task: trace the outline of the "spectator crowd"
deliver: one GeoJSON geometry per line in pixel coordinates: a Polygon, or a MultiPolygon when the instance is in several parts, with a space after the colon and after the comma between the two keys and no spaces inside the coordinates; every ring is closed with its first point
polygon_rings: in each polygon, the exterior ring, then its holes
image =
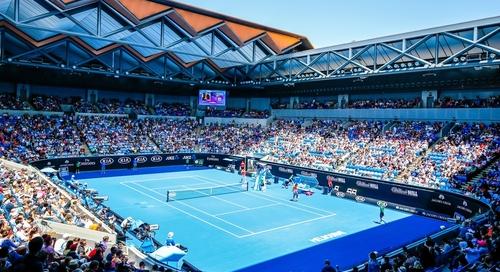
{"type": "MultiPolygon", "coordinates": [[[[445,265],[452,271],[464,271],[472,266],[478,270],[492,268],[498,260],[499,222],[495,217],[499,213],[500,153],[500,124],[399,121],[279,120],[266,127],[256,125],[216,124],[203,125],[193,119],[151,118],[138,119],[101,115],[79,116],[53,113],[54,115],[17,115],[1,114],[0,119],[0,157],[23,163],[46,158],[87,155],[190,152],[206,152],[263,156],[263,160],[288,164],[437,188],[455,189],[491,204],[497,214],[481,222],[467,221],[461,226],[457,237],[436,241],[430,238],[419,248],[411,250],[404,248],[402,253],[392,258],[384,257],[380,262],[377,253],[370,254],[366,271],[421,271],[445,265]],[[471,180],[479,172],[478,178],[471,180]]],[[[13,170],[0,163],[0,271],[55,271],[141,271],[127,258],[121,245],[108,245],[106,241],[97,242],[92,245],[77,237],[55,237],[43,232],[37,222],[42,219],[98,230],[102,227],[78,208],[76,196],[68,197],[52,185],[42,181],[36,174],[27,170],[13,170]]],[[[127,107],[143,115],[159,114],[183,116],[192,110],[185,104],[158,104],[153,110],[136,101],[103,100],[96,105],[74,98],[74,105],[87,112],[123,113],[127,107]]],[[[34,108],[43,111],[60,111],[63,100],[49,96],[36,96],[30,101],[34,108]]],[[[223,111],[209,109],[208,116],[262,118],[269,116],[268,112],[248,112],[230,109],[223,111]]],[[[413,101],[353,102],[354,107],[414,107],[413,101]]],[[[8,95],[3,95],[0,108],[24,108],[25,104],[8,95]]],[[[486,101],[460,102],[452,107],[495,106],[496,97],[486,101]]],[[[102,219],[109,223],[110,217],[104,210],[102,219]]],[[[322,107],[314,101],[309,107],[322,107]]],[[[450,105],[452,99],[440,105],[450,105]]]]}
{"type": "Polygon", "coordinates": [[[125,246],[120,243],[115,245],[110,243],[108,237],[104,236],[101,241],[91,241],[67,234],[59,235],[48,228],[39,220],[44,220],[71,225],[98,231],[102,231],[102,225],[92,217],[83,211],[78,198],[69,196],[54,185],[46,182],[35,172],[29,170],[5,165],[0,161],[0,271],[13,272],[38,272],[47,271],[51,272],[116,271],[131,272],[146,271],[144,263],[135,263],[129,259],[125,246]]]}

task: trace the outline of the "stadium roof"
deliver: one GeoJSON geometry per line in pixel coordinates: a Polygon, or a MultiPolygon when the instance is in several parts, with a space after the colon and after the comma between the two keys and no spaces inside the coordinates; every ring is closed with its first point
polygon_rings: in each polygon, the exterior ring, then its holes
{"type": "Polygon", "coordinates": [[[172,86],[182,85],[224,88],[263,89],[294,86],[317,82],[328,82],[348,79],[362,81],[371,76],[401,74],[420,72],[426,73],[446,69],[490,67],[497,68],[500,63],[500,17],[490,18],[318,49],[314,49],[306,37],[169,0],[0,0],[0,65],[14,66],[35,69],[46,68],[72,75],[89,74],[149,80],[172,86]]]}
{"type": "Polygon", "coordinates": [[[0,4],[1,24],[17,34],[29,46],[40,47],[57,42],[70,36],[83,50],[95,56],[100,56],[121,47],[128,53],[145,62],[168,55],[168,62],[187,68],[202,62],[210,69],[221,71],[225,68],[254,63],[275,55],[298,50],[311,49],[312,45],[306,37],[202,9],[174,1],[162,0],[1,0],[0,4]]]}

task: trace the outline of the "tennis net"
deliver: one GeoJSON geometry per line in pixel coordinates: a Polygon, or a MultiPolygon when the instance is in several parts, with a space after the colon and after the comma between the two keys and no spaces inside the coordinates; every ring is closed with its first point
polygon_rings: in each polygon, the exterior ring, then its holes
{"type": "Polygon", "coordinates": [[[235,184],[231,184],[218,186],[199,188],[188,189],[174,190],[167,190],[167,202],[182,200],[195,198],[206,197],[217,195],[227,194],[248,191],[248,183],[239,183],[235,184]]]}

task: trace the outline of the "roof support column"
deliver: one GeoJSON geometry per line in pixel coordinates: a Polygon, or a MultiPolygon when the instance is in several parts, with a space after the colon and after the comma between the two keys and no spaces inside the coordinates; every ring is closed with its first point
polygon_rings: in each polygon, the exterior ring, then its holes
{"type": "Polygon", "coordinates": [[[154,107],[156,103],[155,98],[155,94],[147,93],[145,95],[144,101],[146,106],[153,107],[154,107]]]}
{"type": "Polygon", "coordinates": [[[349,95],[347,94],[339,94],[338,97],[338,108],[342,109],[346,108],[349,102],[349,95]]]}

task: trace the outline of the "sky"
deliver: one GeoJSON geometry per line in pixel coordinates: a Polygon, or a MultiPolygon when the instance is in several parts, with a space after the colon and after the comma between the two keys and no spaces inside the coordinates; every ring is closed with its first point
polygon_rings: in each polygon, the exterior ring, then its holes
{"type": "Polygon", "coordinates": [[[294,33],[308,37],[315,48],[324,47],[406,32],[496,16],[500,16],[500,0],[342,0],[307,0],[303,1],[293,0],[177,0],[185,3],[242,19],[294,33]]]}

